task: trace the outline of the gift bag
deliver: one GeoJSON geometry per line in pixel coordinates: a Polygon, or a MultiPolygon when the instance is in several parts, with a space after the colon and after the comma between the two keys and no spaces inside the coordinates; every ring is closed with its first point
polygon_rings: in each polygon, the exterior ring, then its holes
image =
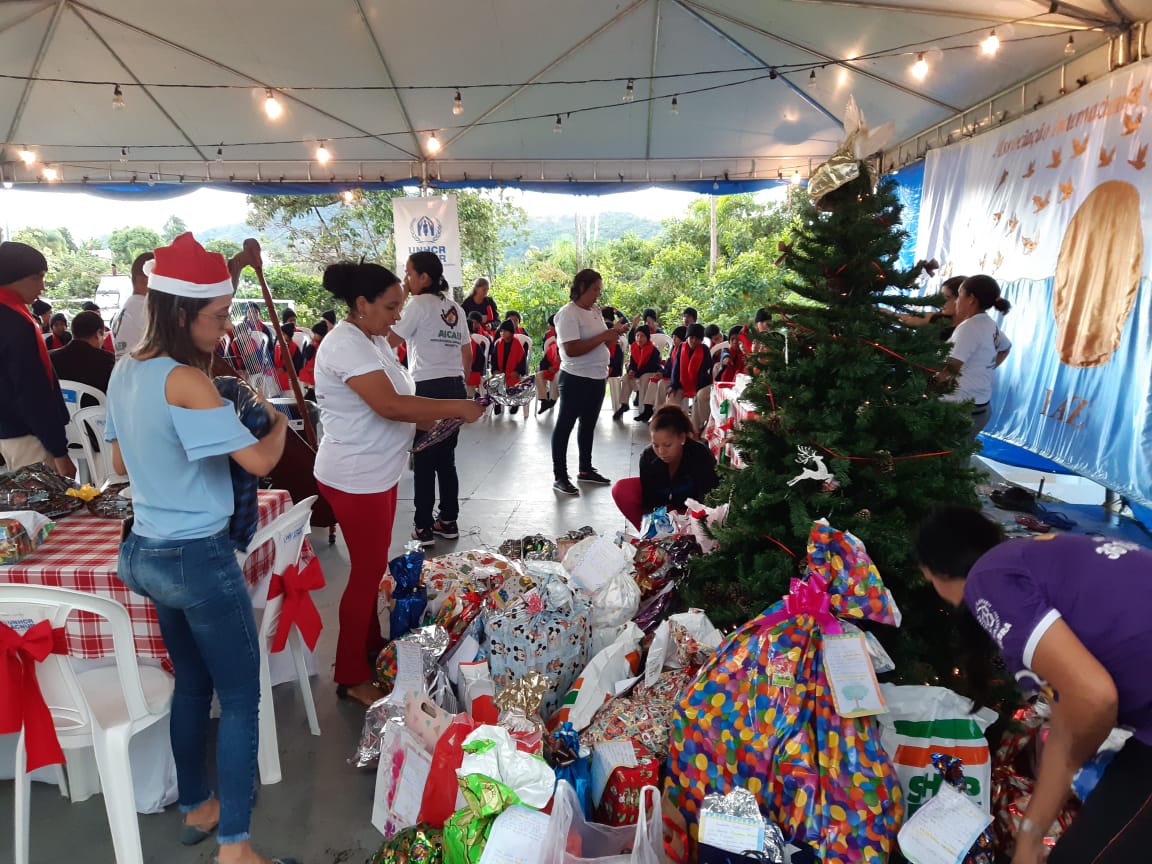
{"type": "Polygon", "coordinates": [[[684,696],[673,719],[666,788],[673,803],[683,811],[694,829],[703,796],[743,786],[757,796],[764,814],[783,829],[795,845],[812,844],[823,864],[885,864],[903,813],[902,794],[895,768],[881,745],[878,727],[871,718],[843,718],[836,712],[823,662],[824,634],[840,631],[835,615],[898,625],[900,615],[861,543],[852,535],[833,530],[825,523],[816,523],[809,538],[807,580],[793,580],[791,595],[733,633],[702,668],[684,696]]]}
{"type": "Polygon", "coordinates": [[[972,714],[972,702],[948,689],[940,687],[886,685],[880,685],[889,713],[878,717],[884,748],[891,757],[902,785],[907,816],[911,816],[939,790],[944,775],[933,766],[932,755],[939,754],[960,758],[963,762],[964,792],[985,812],[989,811],[991,799],[991,754],[984,732],[996,720],[997,714],[986,707],[972,714]]]}
{"type": "Polygon", "coordinates": [[[634,825],[640,817],[641,799],[646,788],[656,788],[659,782],[660,760],[650,752],[639,741],[631,741],[631,745],[635,764],[619,765],[612,770],[595,809],[596,822],[616,826],[634,825]]]}
{"type": "Polygon", "coordinates": [[[503,609],[488,608],[483,615],[483,637],[480,650],[486,654],[497,691],[511,684],[530,671],[541,672],[551,680],[551,690],[545,694],[541,704],[541,715],[546,718],[554,712],[561,698],[587,663],[589,638],[589,604],[579,593],[572,590],[562,576],[552,575],[543,580],[538,586],[511,599],[503,609]]]}
{"type": "Polygon", "coordinates": [[[391,581],[391,604],[389,637],[394,640],[402,637],[412,630],[420,626],[427,604],[427,595],[425,586],[420,582],[425,556],[417,541],[413,541],[407,544],[405,554],[392,559],[388,564],[391,581]]]}
{"type": "Polygon", "coordinates": [[[586,861],[601,864],[664,864],[660,798],[655,787],[647,787],[639,797],[639,817],[634,826],[612,827],[587,822],[581,814],[577,795],[567,783],[561,781],[557,786],[540,864],[581,864],[586,861]]]}
{"type": "Polygon", "coordinates": [[[548,721],[548,728],[554,729],[564,722],[570,722],[577,731],[582,731],[590,724],[596,712],[617,692],[620,682],[628,681],[638,674],[643,634],[635,624],[629,622],[613,643],[597,653],[583,670],[563,699],[563,703],[548,721]]]}

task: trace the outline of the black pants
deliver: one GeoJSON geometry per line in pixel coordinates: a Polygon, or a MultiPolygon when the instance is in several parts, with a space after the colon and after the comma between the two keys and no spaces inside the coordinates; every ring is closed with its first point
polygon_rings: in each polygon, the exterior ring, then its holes
{"type": "MultiPolygon", "coordinates": [[[[455,461],[455,451],[458,441],[458,432],[443,441],[413,455],[414,485],[414,526],[419,529],[431,528],[434,521],[433,511],[436,501],[437,484],[440,498],[438,518],[446,522],[455,522],[459,515],[459,484],[455,461]]],[[[462,375],[416,382],[416,395],[430,398],[449,399],[466,399],[466,391],[462,375]]]]}
{"type": "Polygon", "coordinates": [[[559,400],[558,415],[552,435],[552,454],[555,480],[568,480],[566,456],[569,441],[573,427],[579,422],[577,437],[579,456],[579,471],[592,470],[592,457],[593,435],[605,394],[605,379],[592,379],[574,375],[561,371],[558,376],[559,382],[559,400]]]}
{"type": "Polygon", "coordinates": [[[1048,859],[1049,864],[1128,864],[1132,862],[1149,860],[1152,851],[1152,746],[1130,739],[1105,771],[1099,783],[1089,796],[1078,816],[1056,845],[1048,859]]]}

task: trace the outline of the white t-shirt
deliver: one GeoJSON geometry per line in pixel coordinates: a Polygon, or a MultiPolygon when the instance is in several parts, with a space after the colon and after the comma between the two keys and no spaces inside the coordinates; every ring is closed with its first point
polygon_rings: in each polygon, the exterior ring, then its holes
{"type": "Polygon", "coordinates": [[[597,346],[585,354],[578,356],[570,356],[564,347],[567,342],[592,338],[603,333],[606,328],[602,312],[596,307],[585,309],[570,301],[555,314],[554,321],[561,360],[561,371],[576,376],[594,379],[607,379],[610,352],[606,344],[597,346]]]}
{"type": "Polygon", "coordinates": [[[368,494],[386,491],[399,482],[406,464],[415,428],[413,423],[398,422],[381,417],[345,382],[350,378],[381,370],[387,373],[398,395],[414,395],[415,389],[411,375],[399,364],[383,336],[369,338],[353,324],[340,321],[319,345],[315,367],[316,391],[324,433],[317,454],[314,473],[319,481],[338,490],[355,494],[368,494]]]}
{"type": "Polygon", "coordinates": [[[393,325],[392,331],[407,342],[408,366],[415,382],[447,377],[464,377],[461,348],[470,340],[465,316],[461,307],[446,295],[442,297],[432,293],[411,296],[404,307],[400,321],[393,325]]]}
{"type": "Polygon", "coordinates": [[[949,341],[952,346],[950,358],[960,361],[963,365],[960,371],[956,389],[943,397],[944,401],[959,402],[970,400],[979,406],[989,402],[991,398],[996,356],[999,352],[1011,349],[1011,341],[1003,335],[994,321],[985,313],[979,313],[961,322],[955,329],[949,341]]]}
{"type": "Polygon", "coordinates": [[[146,295],[133,294],[128,297],[112,320],[111,327],[115,356],[117,360],[137,346],[144,336],[146,323],[146,295]]]}

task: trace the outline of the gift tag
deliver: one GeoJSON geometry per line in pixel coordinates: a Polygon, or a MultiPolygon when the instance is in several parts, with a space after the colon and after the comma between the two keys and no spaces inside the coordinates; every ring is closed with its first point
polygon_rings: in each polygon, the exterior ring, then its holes
{"type": "Polygon", "coordinates": [[[795,662],[789,654],[779,654],[771,657],[771,683],[772,687],[790,688],[795,687],[795,662]]]}
{"type": "Polygon", "coordinates": [[[735,815],[728,813],[716,813],[705,811],[700,814],[698,841],[731,853],[762,852],[764,848],[764,824],[762,819],[735,815]]]}
{"type": "Polygon", "coordinates": [[[825,672],[828,678],[837,712],[842,717],[849,718],[882,714],[887,712],[863,634],[824,635],[823,654],[825,672]]]}
{"type": "Polygon", "coordinates": [[[992,817],[983,811],[963,794],[945,784],[936,796],[916,812],[900,830],[898,836],[901,851],[912,864],[960,864],[985,829],[992,821],[992,817]]]}
{"type": "Polygon", "coordinates": [[[623,551],[608,536],[598,536],[578,549],[579,559],[573,564],[571,558],[567,558],[564,563],[574,581],[587,592],[593,593],[610,578],[623,571],[629,569],[631,563],[623,551]]]}
{"type": "Polygon", "coordinates": [[[391,758],[382,755],[378,763],[376,783],[371,822],[386,837],[397,830],[417,824],[425,785],[431,766],[431,756],[407,730],[401,727],[393,732],[400,737],[400,747],[391,751],[391,758]]]}
{"type": "Polygon", "coordinates": [[[630,740],[616,740],[603,742],[594,746],[591,770],[592,791],[595,805],[599,806],[611,775],[619,767],[637,767],[638,763],[634,746],[630,740]]]}
{"type": "Polygon", "coordinates": [[[478,864],[538,864],[545,852],[544,843],[548,830],[549,816],[539,811],[520,805],[513,805],[496,817],[478,864]]]}
{"type": "Polygon", "coordinates": [[[412,642],[398,641],[393,643],[396,651],[397,665],[397,672],[393,688],[389,698],[393,703],[402,704],[409,693],[418,694],[426,694],[426,686],[423,670],[423,649],[419,645],[412,642]]]}

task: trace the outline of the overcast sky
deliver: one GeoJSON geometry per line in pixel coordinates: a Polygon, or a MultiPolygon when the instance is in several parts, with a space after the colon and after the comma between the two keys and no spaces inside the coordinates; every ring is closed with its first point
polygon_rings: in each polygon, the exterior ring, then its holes
{"type": "MultiPolygon", "coordinates": [[[[169,216],[178,215],[194,233],[218,226],[244,222],[246,214],[246,200],[243,194],[201,188],[179,198],[156,201],[127,201],[108,199],[84,193],[11,189],[0,191],[0,224],[6,237],[24,227],[67,227],[78,241],[109,234],[115,229],[131,225],[143,225],[159,231],[169,216]]],[[[597,210],[630,212],[656,219],[680,215],[696,196],[692,193],[650,189],[598,197],[512,192],[529,214],[544,216],[570,215],[576,212],[593,213],[597,210]]]]}

